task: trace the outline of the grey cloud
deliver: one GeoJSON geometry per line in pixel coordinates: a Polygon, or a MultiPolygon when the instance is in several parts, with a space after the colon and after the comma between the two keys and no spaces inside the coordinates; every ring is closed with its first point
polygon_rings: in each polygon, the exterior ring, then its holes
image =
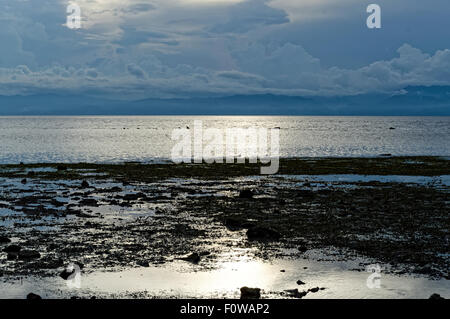
{"type": "Polygon", "coordinates": [[[126,7],[121,10],[125,13],[135,13],[133,14],[140,13],[149,11],[157,9],[156,8],[156,6],[154,4],[150,3],[138,3],[126,7]]]}
{"type": "Polygon", "coordinates": [[[268,81],[264,78],[264,77],[253,74],[233,70],[229,71],[222,71],[216,72],[216,76],[227,79],[246,83],[261,84],[262,84],[268,81]]]}
{"type": "Polygon", "coordinates": [[[229,9],[228,14],[229,17],[226,23],[216,25],[210,29],[212,32],[219,33],[244,33],[256,27],[261,26],[275,25],[287,23],[289,22],[288,14],[283,10],[270,7],[267,0],[247,0],[249,1],[240,2],[234,5],[229,9]]]}
{"type": "MultiPolygon", "coordinates": [[[[358,69],[325,68],[320,66],[320,62],[301,48],[293,45],[274,48],[266,55],[253,55],[255,65],[289,57],[294,53],[303,52],[303,59],[297,62],[297,66],[303,66],[304,73],[300,67],[289,73],[280,72],[268,73],[277,63],[265,70],[265,76],[240,69],[216,71],[181,64],[175,68],[169,68],[154,57],[142,62],[142,66],[132,63],[125,64],[126,73],[113,77],[107,77],[95,68],[79,69],[57,65],[42,70],[34,71],[24,65],[12,69],[0,68],[0,95],[13,88],[12,92],[24,94],[41,90],[88,92],[96,91],[100,94],[119,94],[132,98],[137,96],[144,97],[149,95],[162,97],[169,96],[187,96],[191,95],[259,93],[325,95],[346,95],[373,92],[395,92],[409,85],[450,85],[450,50],[441,50],[432,55],[426,54],[405,43],[398,51],[399,55],[394,59],[376,62],[358,69]]],[[[249,49],[250,55],[255,52],[249,49]]]]}
{"type": "Polygon", "coordinates": [[[139,79],[143,79],[146,78],[146,73],[138,66],[134,64],[129,64],[126,66],[127,72],[139,79]]]}

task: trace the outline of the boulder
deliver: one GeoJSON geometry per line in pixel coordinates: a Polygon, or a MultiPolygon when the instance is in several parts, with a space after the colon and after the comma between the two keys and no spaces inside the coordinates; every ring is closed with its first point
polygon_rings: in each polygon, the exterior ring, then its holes
{"type": "Polygon", "coordinates": [[[26,298],[28,300],[38,300],[42,299],[41,296],[38,295],[33,293],[29,293],[26,298]]]}
{"type": "Polygon", "coordinates": [[[261,290],[260,288],[256,288],[242,287],[241,289],[240,287],[241,297],[239,298],[244,299],[260,299],[261,295],[261,290]]]}
{"type": "Polygon", "coordinates": [[[278,232],[270,228],[265,227],[255,226],[256,227],[251,227],[247,232],[247,236],[249,240],[259,240],[266,241],[277,240],[281,238],[281,234],[278,232]]]}
{"type": "Polygon", "coordinates": [[[429,299],[434,300],[442,300],[446,299],[444,298],[438,294],[436,293],[432,294],[429,298],[429,299]]]}

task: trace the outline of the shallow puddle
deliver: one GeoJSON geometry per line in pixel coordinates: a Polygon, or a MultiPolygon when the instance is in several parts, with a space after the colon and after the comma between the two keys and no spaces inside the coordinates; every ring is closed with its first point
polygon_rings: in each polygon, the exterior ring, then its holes
{"type": "Polygon", "coordinates": [[[256,260],[249,260],[245,258],[235,262],[225,262],[216,269],[207,271],[201,270],[200,266],[178,261],[159,267],[138,268],[119,271],[100,271],[81,276],[81,288],[70,288],[65,281],[59,277],[42,279],[31,277],[21,280],[4,278],[6,282],[0,283],[0,298],[23,298],[30,292],[38,293],[45,298],[67,298],[72,296],[85,297],[96,296],[102,298],[146,298],[150,297],[167,298],[239,298],[239,288],[245,286],[262,288],[262,298],[289,298],[285,290],[294,289],[302,291],[317,287],[326,289],[308,293],[304,298],[425,298],[436,292],[447,299],[450,295],[450,284],[448,280],[430,280],[424,277],[400,276],[380,273],[379,288],[369,288],[367,282],[377,283],[377,280],[371,281],[369,272],[348,270],[352,266],[352,262],[317,262],[304,259],[296,260],[280,259],[270,263],[256,260]],[[304,281],[304,285],[297,285],[298,280],[304,281]]]}

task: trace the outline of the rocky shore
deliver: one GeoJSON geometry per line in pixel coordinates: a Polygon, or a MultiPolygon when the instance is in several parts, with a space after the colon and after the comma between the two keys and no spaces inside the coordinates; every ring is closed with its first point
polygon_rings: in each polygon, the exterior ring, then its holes
{"type": "MultiPolygon", "coordinates": [[[[435,279],[449,279],[449,242],[450,214],[448,177],[450,168],[448,159],[433,157],[382,157],[378,158],[331,158],[281,159],[279,175],[261,176],[257,165],[187,165],[126,163],[119,165],[95,164],[24,164],[0,165],[0,280],[28,276],[52,277],[60,275],[69,262],[78,262],[86,273],[101,269],[123,269],[166,264],[181,260],[205,269],[215,267],[217,260],[230,259],[243,252],[250,258],[269,260],[280,257],[301,258],[310,250],[332,248],[342,261],[357,255],[391,265],[388,271],[394,274],[419,274],[435,279]]],[[[354,271],[364,270],[364,264],[354,271]]]]}

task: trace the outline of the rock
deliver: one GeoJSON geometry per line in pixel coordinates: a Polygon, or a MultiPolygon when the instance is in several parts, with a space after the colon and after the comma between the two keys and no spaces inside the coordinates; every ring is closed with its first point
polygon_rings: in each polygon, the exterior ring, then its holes
{"type": "Polygon", "coordinates": [[[134,194],[127,194],[123,196],[123,200],[128,201],[135,201],[142,198],[146,198],[146,195],[142,193],[138,193],[134,194]]]}
{"type": "Polygon", "coordinates": [[[429,299],[434,300],[442,300],[446,299],[444,298],[438,294],[436,293],[432,294],[429,298],[429,299]]]}
{"type": "Polygon", "coordinates": [[[388,128],[391,130],[395,130],[397,128],[393,127],[388,128]]]}
{"type": "Polygon", "coordinates": [[[80,200],[78,204],[80,205],[94,207],[98,207],[99,205],[97,201],[97,200],[90,198],[87,198],[80,200]]]}
{"type": "Polygon", "coordinates": [[[193,253],[188,256],[180,258],[182,260],[187,261],[192,263],[197,264],[200,262],[201,258],[199,254],[197,253],[193,253]]]}
{"type": "Polygon", "coordinates": [[[249,222],[245,220],[238,219],[238,218],[231,217],[225,219],[224,222],[225,227],[231,231],[235,231],[240,230],[244,228],[249,228],[254,226],[254,224],[249,222]]]}
{"type": "Polygon", "coordinates": [[[247,189],[240,191],[239,198],[242,198],[249,199],[253,198],[253,192],[251,190],[247,189]]]}
{"type": "Polygon", "coordinates": [[[40,258],[41,256],[39,252],[32,250],[20,250],[18,254],[18,258],[21,260],[27,260],[40,258]]]}
{"type": "Polygon", "coordinates": [[[4,236],[0,236],[0,244],[10,243],[11,241],[10,239],[4,236]]]}
{"type": "Polygon", "coordinates": [[[23,184],[26,184],[27,182],[27,178],[26,180],[25,178],[21,180],[22,185],[23,184]]]}
{"type": "Polygon", "coordinates": [[[88,188],[89,187],[89,183],[86,181],[82,181],[81,186],[83,188],[88,188]]]}
{"type": "Polygon", "coordinates": [[[261,295],[261,293],[260,295],[261,290],[260,288],[256,288],[242,287],[241,289],[240,287],[241,297],[239,298],[244,299],[260,299],[261,295]]]}
{"type": "Polygon", "coordinates": [[[241,220],[233,218],[227,218],[226,220],[225,218],[224,224],[229,230],[233,231],[242,229],[242,224],[241,220]]]}
{"type": "Polygon", "coordinates": [[[298,251],[302,253],[306,252],[308,249],[308,247],[304,245],[298,247],[298,251]]]}
{"type": "Polygon", "coordinates": [[[21,247],[17,245],[11,245],[3,249],[4,252],[11,253],[18,253],[21,249],[21,247]]]}
{"type": "Polygon", "coordinates": [[[304,285],[305,283],[303,281],[299,280],[295,283],[297,283],[297,285],[304,285]]]}
{"type": "Polygon", "coordinates": [[[309,292],[315,293],[319,291],[321,289],[318,287],[313,288],[309,289],[309,292]]]}
{"type": "Polygon", "coordinates": [[[283,269],[281,270],[279,271],[283,273],[286,271],[283,269]]]}
{"type": "MultiPolygon", "coordinates": [[[[74,266],[72,270],[69,270],[69,266],[71,265],[69,265],[60,273],[60,277],[65,280],[67,280],[71,275],[75,273],[76,270],[74,266]]],[[[79,269],[80,270],[81,270],[85,267],[84,266],[82,263],[76,262],[71,264],[73,265],[77,265],[79,269]]]]}
{"type": "Polygon", "coordinates": [[[16,260],[18,256],[18,253],[8,253],[7,256],[7,260],[12,261],[12,260],[16,260]]]}
{"type": "Polygon", "coordinates": [[[94,218],[95,216],[87,214],[82,212],[78,212],[76,215],[77,217],[82,218],[94,218]]]}
{"type": "Polygon", "coordinates": [[[296,298],[302,298],[307,295],[308,292],[306,291],[299,292],[298,289],[291,289],[289,290],[285,290],[285,294],[289,297],[296,298]]]}
{"type": "Polygon", "coordinates": [[[26,298],[28,300],[40,300],[42,299],[41,296],[38,295],[33,293],[29,293],[26,298]]]}
{"type": "Polygon", "coordinates": [[[203,251],[202,253],[201,251],[199,255],[202,256],[207,256],[211,255],[211,252],[207,251],[203,251]]]}
{"type": "Polygon", "coordinates": [[[142,267],[146,267],[146,268],[150,267],[150,266],[149,262],[145,261],[137,261],[137,265],[142,267]]]}
{"type": "Polygon", "coordinates": [[[315,194],[313,191],[309,190],[298,190],[296,195],[299,197],[304,198],[312,198],[316,195],[315,194]]]}
{"type": "Polygon", "coordinates": [[[247,236],[249,240],[263,240],[268,241],[273,240],[277,240],[281,237],[280,233],[270,228],[269,228],[257,226],[250,228],[247,232],[247,236]]]}

